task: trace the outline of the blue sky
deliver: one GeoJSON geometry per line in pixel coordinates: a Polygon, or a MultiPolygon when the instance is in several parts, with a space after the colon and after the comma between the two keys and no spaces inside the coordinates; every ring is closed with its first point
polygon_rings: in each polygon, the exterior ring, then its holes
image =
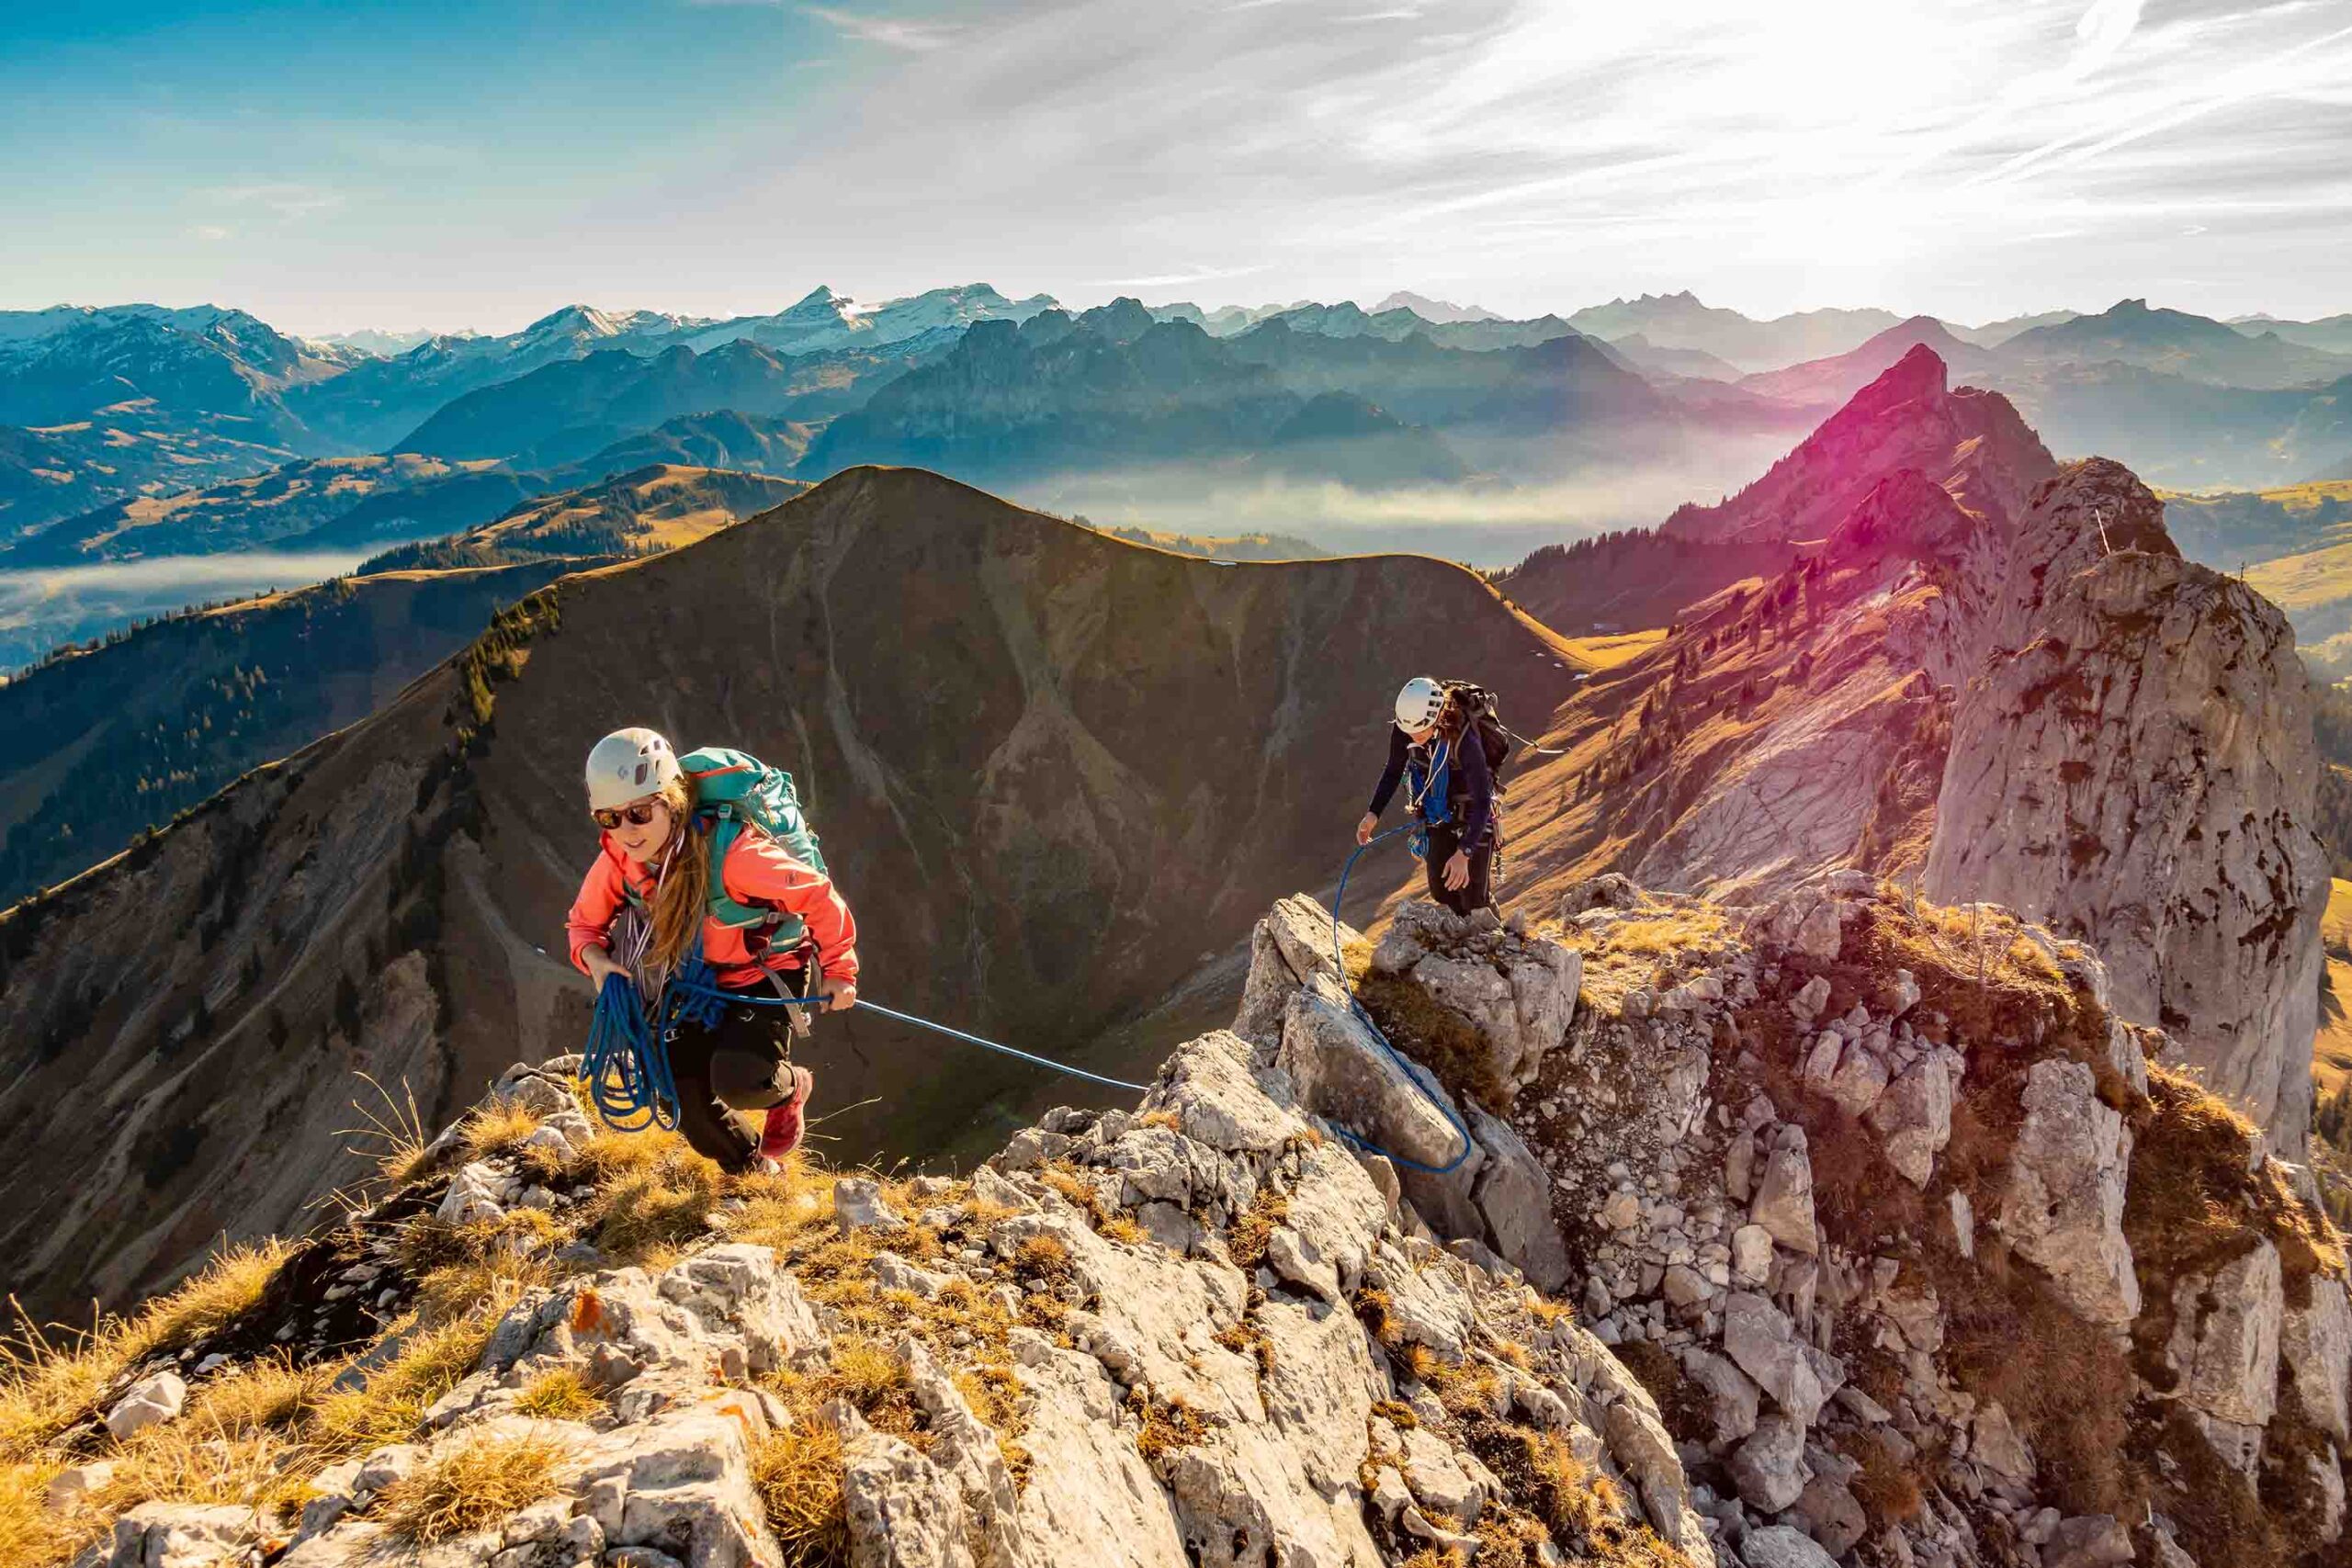
{"type": "Polygon", "coordinates": [[[820,282],[864,299],[978,279],[1087,305],[1123,292],[1209,302],[1377,297],[1401,287],[1524,314],[1679,287],[1755,313],[1863,302],[1966,320],[2135,296],[2213,313],[2331,314],[2352,301],[2352,4],[2044,0],[1690,0],[1653,6],[1472,0],[1012,0],[1001,4],[582,3],[564,6],[75,6],[0,18],[0,308],[145,299],[235,304],[296,332],[416,326],[509,329],[567,301],[715,314],[777,309],[820,282]]]}

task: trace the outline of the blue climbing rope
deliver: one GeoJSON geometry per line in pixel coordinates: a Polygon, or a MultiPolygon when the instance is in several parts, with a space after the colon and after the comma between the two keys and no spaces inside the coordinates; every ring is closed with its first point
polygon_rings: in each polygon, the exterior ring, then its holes
{"type": "MultiPolygon", "coordinates": [[[[707,963],[695,973],[693,961],[681,966],[665,989],[665,998],[674,994],[683,999],[666,1003],[674,1021],[708,1027],[731,1002],[775,1007],[822,1007],[827,999],[821,996],[805,998],[764,997],[719,988],[707,963]]],[[[1102,1076],[861,998],[855,1007],[1054,1071],[1112,1088],[1144,1092],[1152,1086],[1102,1076]]]]}
{"type": "Polygon", "coordinates": [[[1331,909],[1333,959],[1353,1013],[1419,1092],[1444,1117],[1463,1142],[1462,1151],[1443,1166],[1430,1166],[1390,1151],[1332,1122],[1334,1132],[1351,1147],[1381,1156],[1408,1169],[1430,1175],[1446,1175],[1458,1168],[1476,1147],[1465,1124],[1457,1113],[1423,1081],[1419,1070],[1396,1049],[1358,998],[1353,986],[1348,979],[1340,940],[1340,910],[1348,880],[1357,861],[1365,851],[1385,840],[1412,829],[1413,824],[1408,822],[1372,837],[1350,854],[1341,874],[1331,909]]]}
{"type": "Polygon", "coordinates": [[[656,1126],[674,1130],[678,1124],[679,1100],[662,1036],[632,980],[621,974],[608,975],[600,989],[579,1074],[602,1121],[616,1131],[631,1132],[656,1126]]]}

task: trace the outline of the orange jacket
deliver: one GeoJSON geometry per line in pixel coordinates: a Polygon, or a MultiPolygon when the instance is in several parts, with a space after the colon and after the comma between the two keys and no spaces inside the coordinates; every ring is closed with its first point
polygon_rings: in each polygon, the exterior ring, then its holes
{"type": "MultiPolygon", "coordinates": [[[[859,969],[854,918],[829,876],[793,857],[783,845],[759,832],[746,830],[734,839],[720,871],[727,894],[741,904],[770,907],[801,919],[817,947],[820,971],[826,979],[854,983],[859,969]]],[[[566,921],[570,954],[574,966],[586,973],[582,949],[606,943],[611,925],[627,900],[625,886],[650,901],[655,885],[649,871],[627,855],[607,835],[600,835],[601,852],[585,876],[566,921]]],[[[741,987],[759,982],[768,969],[797,969],[802,961],[797,952],[766,953],[757,931],[732,928],[707,917],[702,936],[704,958],[715,967],[721,986],[741,987]]],[[[707,853],[697,837],[685,852],[707,853]]]]}

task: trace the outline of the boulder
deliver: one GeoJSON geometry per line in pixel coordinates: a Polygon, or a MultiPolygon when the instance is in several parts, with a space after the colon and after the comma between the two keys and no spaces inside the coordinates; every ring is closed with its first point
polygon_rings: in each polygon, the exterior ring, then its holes
{"type": "Polygon", "coordinates": [[[2098,1100],[2095,1076],[2088,1065],[2070,1059],[2046,1058],[2031,1065],[2022,1096],[2025,1115],[2014,1145],[1998,1224],[2018,1253],[2050,1275],[2060,1294],[2077,1314],[2098,1323],[2120,1326],[2137,1316],[2141,1304],[2140,1289],[2121,1224],[2132,1138],[2120,1115],[2098,1100]]]}
{"type": "Polygon", "coordinates": [[[1568,1280],[1572,1266],[1551,1205],[1552,1184],[1542,1164],[1510,1126],[1474,1106],[1468,1111],[1471,1129],[1487,1157],[1472,1191],[1495,1250],[1542,1292],[1555,1293],[1568,1280]]]}
{"type": "Polygon", "coordinates": [[[1761,1287],[1770,1277],[1774,1244],[1772,1233],[1761,1224],[1752,1223],[1737,1228],[1732,1235],[1730,1268],[1734,1282],[1747,1287],[1761,1287]]]}
{"type": "Polygon", "coordinates": [[[183,1379],[176,1373],[166,1370],[140,1381],[109,1410],[105,1419],[109,1432],[119,1443],[145,1427],[178,1416],[185,1404],[188,1390],[183,1379]]]}
{"type": "Polygon", "coordinates": [[[1883,1135],[1884,1155],[1896,1170],[1916,1187],[1925,1188],[1932,1173],[1935,1157],[1948,1143],[1951,1134],[1951,1084],[1942,1062],[1929,1055],[1905,1071],[1877,1100],[1868,1114],[1868,1122],[1883,1135]]]}
{"type": "Polygon", "coordinates": [[[259,1539],[262,1532],[251,1506],[187,1505],[149,1502],[137,1505],[116,1519],[107,1553],[97,1559],[96,1548],[78,1562],[101,1562],[104,1568],[209,1568],[212,1564],[238,1560],[259,1539]]]}
{"type": "Polygon", "coordinates": [[[1683,1363],[1686,1378],[1706,1394],[1712,1442],[1718,1446],[1737,1442],[1754,1432],[1758,1419],[1758,1391],[1755,1383],[1729,1360],[1707,1351],[1686,1352],[1683,1363]]]}
{"type": "Polygon", "coordinates": [[[1977,1464],[2009,1481],[2023,1483],[2031,1481],[2035,1468],[2031,1453],[1999,1404],[1989,1403],[1980,1405],[1973,1418],[1969,1455],[1977,1464]]]}
{"type": "Polygon", "coordinates": [[[1434,1080],[1409,1073],[1379,1042],[1341,997],[1318,986],[1295,991],[1286,1008],[1277,1063],[1288,1076],[1300,1106],[1370,1139],[1386,1152],[1429,1166],[1444,1166],[1463,1151],[1463,1140],[1434,1100],[1452,1102],[1434,1080]]]}
{"type": "Polygon", "coordinates": [[[1788,1526],[1777,1525],[1749,1529],[1739,1541],[1739,1556],[1748,1568],[1837,1568],[1836,1559],[1804,1533],[1788,1526]]]}
{"type": "Polygon", "coordinates": [[[877,1183],[868,1179],[841,1178],[834,1182],[834,1218],[844,1231],[864,1228],[897,1228],[906,1223],[883,1196],[877,1183]]]}
{"type": "Polygon", "coordinates": [[[2180,1375],[2172,1395],[2219,1420],[2238,1426],[2267,1426],[2275,1408],[2284,1301],[2281,1269],[2276,1247],[2267,1242],[2209,1274],[2187,1276],[2176,1281],[2172,1298],[2176,1325],[2166,1351],[2180,1375]]]}
{"type": "Polygon", "coordinates": [[[1844,1380],[1844,1370],[1837,1360],[1797,1336],[1788,1316],[1765,1297],[1750,1292],[1733,1292],[1724,1309],[1724,1348],[1730,1359],[1802,1427],[1810,1425],[1844,1380]]]}
{"type": "Polygon", "coordinates": [[[1773,1147],[1764,1163],[1750,1212],[1750,1222],[1765,1229],[1779,1245],[1809,1256],[1817,1251],[1813,1179],[1804,1128],[1792,1123],[1784,1125],[1776,1135],[1773,1147]]]}
{"type": "Polygon", "coordinates": [[[2346,1288],[2344,1281],[2315,1275],[2311,1280],[2309,1304],[2287,1309],[2280,1339],[2281,1364],[2295,1385],[2302,1410],[2314,1426],[2342,1445],[2352,1438],[2352,1424],[2347,1424],[2347,1379],[2352,1379],[2352,1306],[2347,1305],[2346,1288]]]}
{"type": "Polygon", "coordinates": [[[2041,1551],[2042,1568],[2114,1568],[2135,1561],[2129,1531],[2117,1518],[2107,1515],[2073,1517],[2061,1521],[2041,1551]]]}
{"type": "Polygon", "coordinates": [[[1743,1501],[1764,1513],[1777,1513],[1795,1504],[1812,1473],[1804,1459],[1804,1425],[1778,1415],[1762,1417],[1754,1433],[1736,1449],[1726,1468],[1743,1501]]]}
{"type": "Polygon", "coordinates": [[[1816,1474],[1802,1491],[1793,1510],[1805,1521],[1815,1543],[1831,1558],[1841,1557],[1868,1532],[1869,1517],[1849,1485],[1826,1474],[1816,1474]]]}
{"type": "Polygon", "coordinates": [[[503,1212],[500,1195],[505,1189],[505,1179],[486,1163],[475,1162],[463,1167],[453,1180],[437,1209],[435,1218],[446,1225],[459,1225],[477,1219],[494,1218],[503,1212]]]}
{"type": "Polygon", "coordinates": [[[1888,1066],[1876,1053],[1859,1043],[1845,1051],[1825,1090],[1849,1116],[1860,1119],[1869,1115],[1885,1093],[1890,1080],[1888,1066]]]}

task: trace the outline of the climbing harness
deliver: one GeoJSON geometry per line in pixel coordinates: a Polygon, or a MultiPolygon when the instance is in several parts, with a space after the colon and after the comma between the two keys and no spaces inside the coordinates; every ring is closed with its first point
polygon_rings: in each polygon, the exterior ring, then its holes
{"type": "Polygon", "coordinates": [[[1451,743],[1441,738],[1425,766],[1408,765],[1407,807],[1411,819],[1410,852],[1416,859],[1427,859],[1428,828],[1451,822],[1450,804],[1451,743]],[[1430,816],[1428,803],[1435,799],[1435,816],[1430,816]]]}
{"type": "Polygon", "coordinates": [[[1458,1168],[1476,1147],[1464,1122],[1444,1100],[1434,1094],[1421,1077],[1421,1071],[1396,1050],[1357,997],[1352,984],[1348,980],[1340,941],[1340,911],[1349,877],[1358,858],[1370,847],[1408,829],[1406,825],[1381,832],[1359,846],[1346,860],[1331,909],[1333,959],[1354,1015],[1431,1106],[1439,1111],[1463,1142],[1463,1150],[1443,1166],[1430,1166],[1390,1151],[1332,1122],[1333,1132],[1352,1148],[1381,1156],[1406,1168],[1429,1175],[1445,1175],[1458,1168]]]}

